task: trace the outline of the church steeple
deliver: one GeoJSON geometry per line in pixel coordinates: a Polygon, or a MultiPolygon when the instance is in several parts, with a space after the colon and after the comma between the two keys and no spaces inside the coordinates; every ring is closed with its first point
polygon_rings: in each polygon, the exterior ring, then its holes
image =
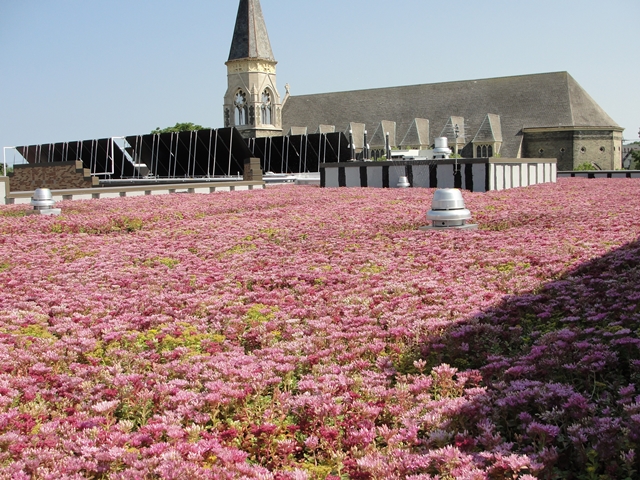
{"type": "Polygon", "coordinates": [[[251,58],[258,59],[262,59],[275,62],[268,35],[259,0],[241,0],[239,5],[235,27],[228,61],[251,58]]]}
{"type": "Polygon", "coordinates": [[[278,135],[282,135],[281,116],[282,104],[276,86],[276,62],[271,47],[259,0],[240,0],[229,57],[226,63],[228,72],[228,86],[224,103],[224,116],[225,126],[236,127],[245,138],[253,138],[278,135]]]}

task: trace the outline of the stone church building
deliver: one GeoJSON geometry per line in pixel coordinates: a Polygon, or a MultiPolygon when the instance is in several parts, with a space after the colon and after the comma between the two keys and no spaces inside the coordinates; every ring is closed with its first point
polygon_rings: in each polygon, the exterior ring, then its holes
{"type": "Polygon", "coordinates": [[[592,163],[604,170],[621,169],[622,128],[597,104],[568,72],[559,72],[496,78],[303,95],[289,95],[288,85],[283,99],[279,96],[276,83],[276,61],[272,51],[259,0],[240,0],[228,62],[228,88],[224,98],[224,127],[236,127],[245,138],[353,131],[355,146],[364,146],[364,130],[368,132],[367,143],[373,148],[384,146],[387,132],[393,147],[426,149],[433,144],[436,137],[447,136],[451,147],[463,157],[471,158],[500,156],[506,158],[557,158],[558,170],[571,170],[584,163],[592,163]]]}

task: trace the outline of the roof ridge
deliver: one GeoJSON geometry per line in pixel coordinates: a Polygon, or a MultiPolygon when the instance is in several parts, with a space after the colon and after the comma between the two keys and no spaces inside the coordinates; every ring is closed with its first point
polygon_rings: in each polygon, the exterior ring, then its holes
{"type": "Polygon", "coordinates": [[[491,77],[474,79],[462,80],[447,81],[431,83],[425,83],[405,85],[398,85],[386,87],[376,87],[328,92],[315,93],[296,95],[296,97],[307,97],[330,94],[336,94],[358,92],[366,92],[378,90],[386,90],[407,88],[414,87],[419,87],[427,85],[435,86],[440,85],[449,85],[458,83],[462,84],[466,83],[475,82],[495,81],[509,79],[514,79],[538,76],[549,76],[561,74],[569,75],[567,71],[557,71],[555,72],[547,72],[497,77],[491,77]]]}
{"type": "Polygon", "coordinates": [[[566,73],[566,77],[565,77],[567,93],[568,93],[569,103],[569,110],[571,125],[575,125],[575,121],[573,103],[572,95],[571,90],[569,84],[569,75],[567,71],[566,73]]]}

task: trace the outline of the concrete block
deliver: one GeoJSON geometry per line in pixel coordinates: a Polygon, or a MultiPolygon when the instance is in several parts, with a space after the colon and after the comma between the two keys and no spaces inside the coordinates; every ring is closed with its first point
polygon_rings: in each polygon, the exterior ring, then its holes
{"type": "Polygon", "coordinates": [[[528,164],[528,171],[529,185],[534,185],[538,183],[539,183],[537,177],[537,168],[536,164],[528,164]]]}
{"type": "Polygon", "coordinates": [[[339,172],[339,168],[326,168],[325,171],[325,186],[328,188],[335,188],[339,186],[338,176],[339,172]]]}
{"type": "Polygon", "coordinates": [[[488,165],[486,164],[475,164],[472,166],[473,184],[473,192],[482,192],[486,191],[486,173],[488,165]]]}
{"type": "Polygon", "coordinates": [[[399,166],[393,166],[389,168],[389,188],[396,188],[399,180],[400,176],[406,176],[405,168],[402,164],[402,166],[398,165],[399,166]]]}
{"type": "Polygon", "coordinates": [[[6,204],[6,197],[9,192],[9,181],[8,177],[0,177],[0,204],[6,204]]]}
{"type": "Polygon", "coordinates": [[[418,187],[429,188],[430,181],[429,172],[429,165],[414,165],[412,171],[413,169],[413,182],[412,187],[418,187]]]}
{"type": "Polygon", "coordinates": [[[367,167],[367,181],[369,187],[379,188],[383,187],[382,167],[367,167]]]}
{"type": "Polygon", "coordinates": [[[437,188],[454,188],[453,165],[446,164],[444,165],[438,165],[436,174],[437,176],[437,188]]]}
{"type": "Polygon", "coordinates": [[[359,167],[346,167],[345,171],[346,187],[361,187],[360,172],[359,167]]]}
{"type": "Polygon", "coordinates": [[[528,186],[530,185],[529,176],[529,172],[528,165],[526,164],[521,164],[520,166],[521,182],[521,186],[528,186]]]}
{"type": "Polygon", "coordinates": [[[508,187],[506,187],[505,177],[506,175],[506,169],[504,164],[502,165],[496,165],[495,173],[496,183],[495,189],[498,190],[503,190],[508,187]]]}

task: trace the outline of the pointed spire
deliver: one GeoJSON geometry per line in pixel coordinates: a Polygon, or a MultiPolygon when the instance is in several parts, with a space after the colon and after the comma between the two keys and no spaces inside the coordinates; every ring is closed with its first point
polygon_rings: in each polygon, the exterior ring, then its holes
{"type": "Polygon", "coordinates": [[[240,0],[234,33],[229,56],[228,61],[250,58],[257,58],[275,62],[268,35],[259,0],[240,0]]]}

